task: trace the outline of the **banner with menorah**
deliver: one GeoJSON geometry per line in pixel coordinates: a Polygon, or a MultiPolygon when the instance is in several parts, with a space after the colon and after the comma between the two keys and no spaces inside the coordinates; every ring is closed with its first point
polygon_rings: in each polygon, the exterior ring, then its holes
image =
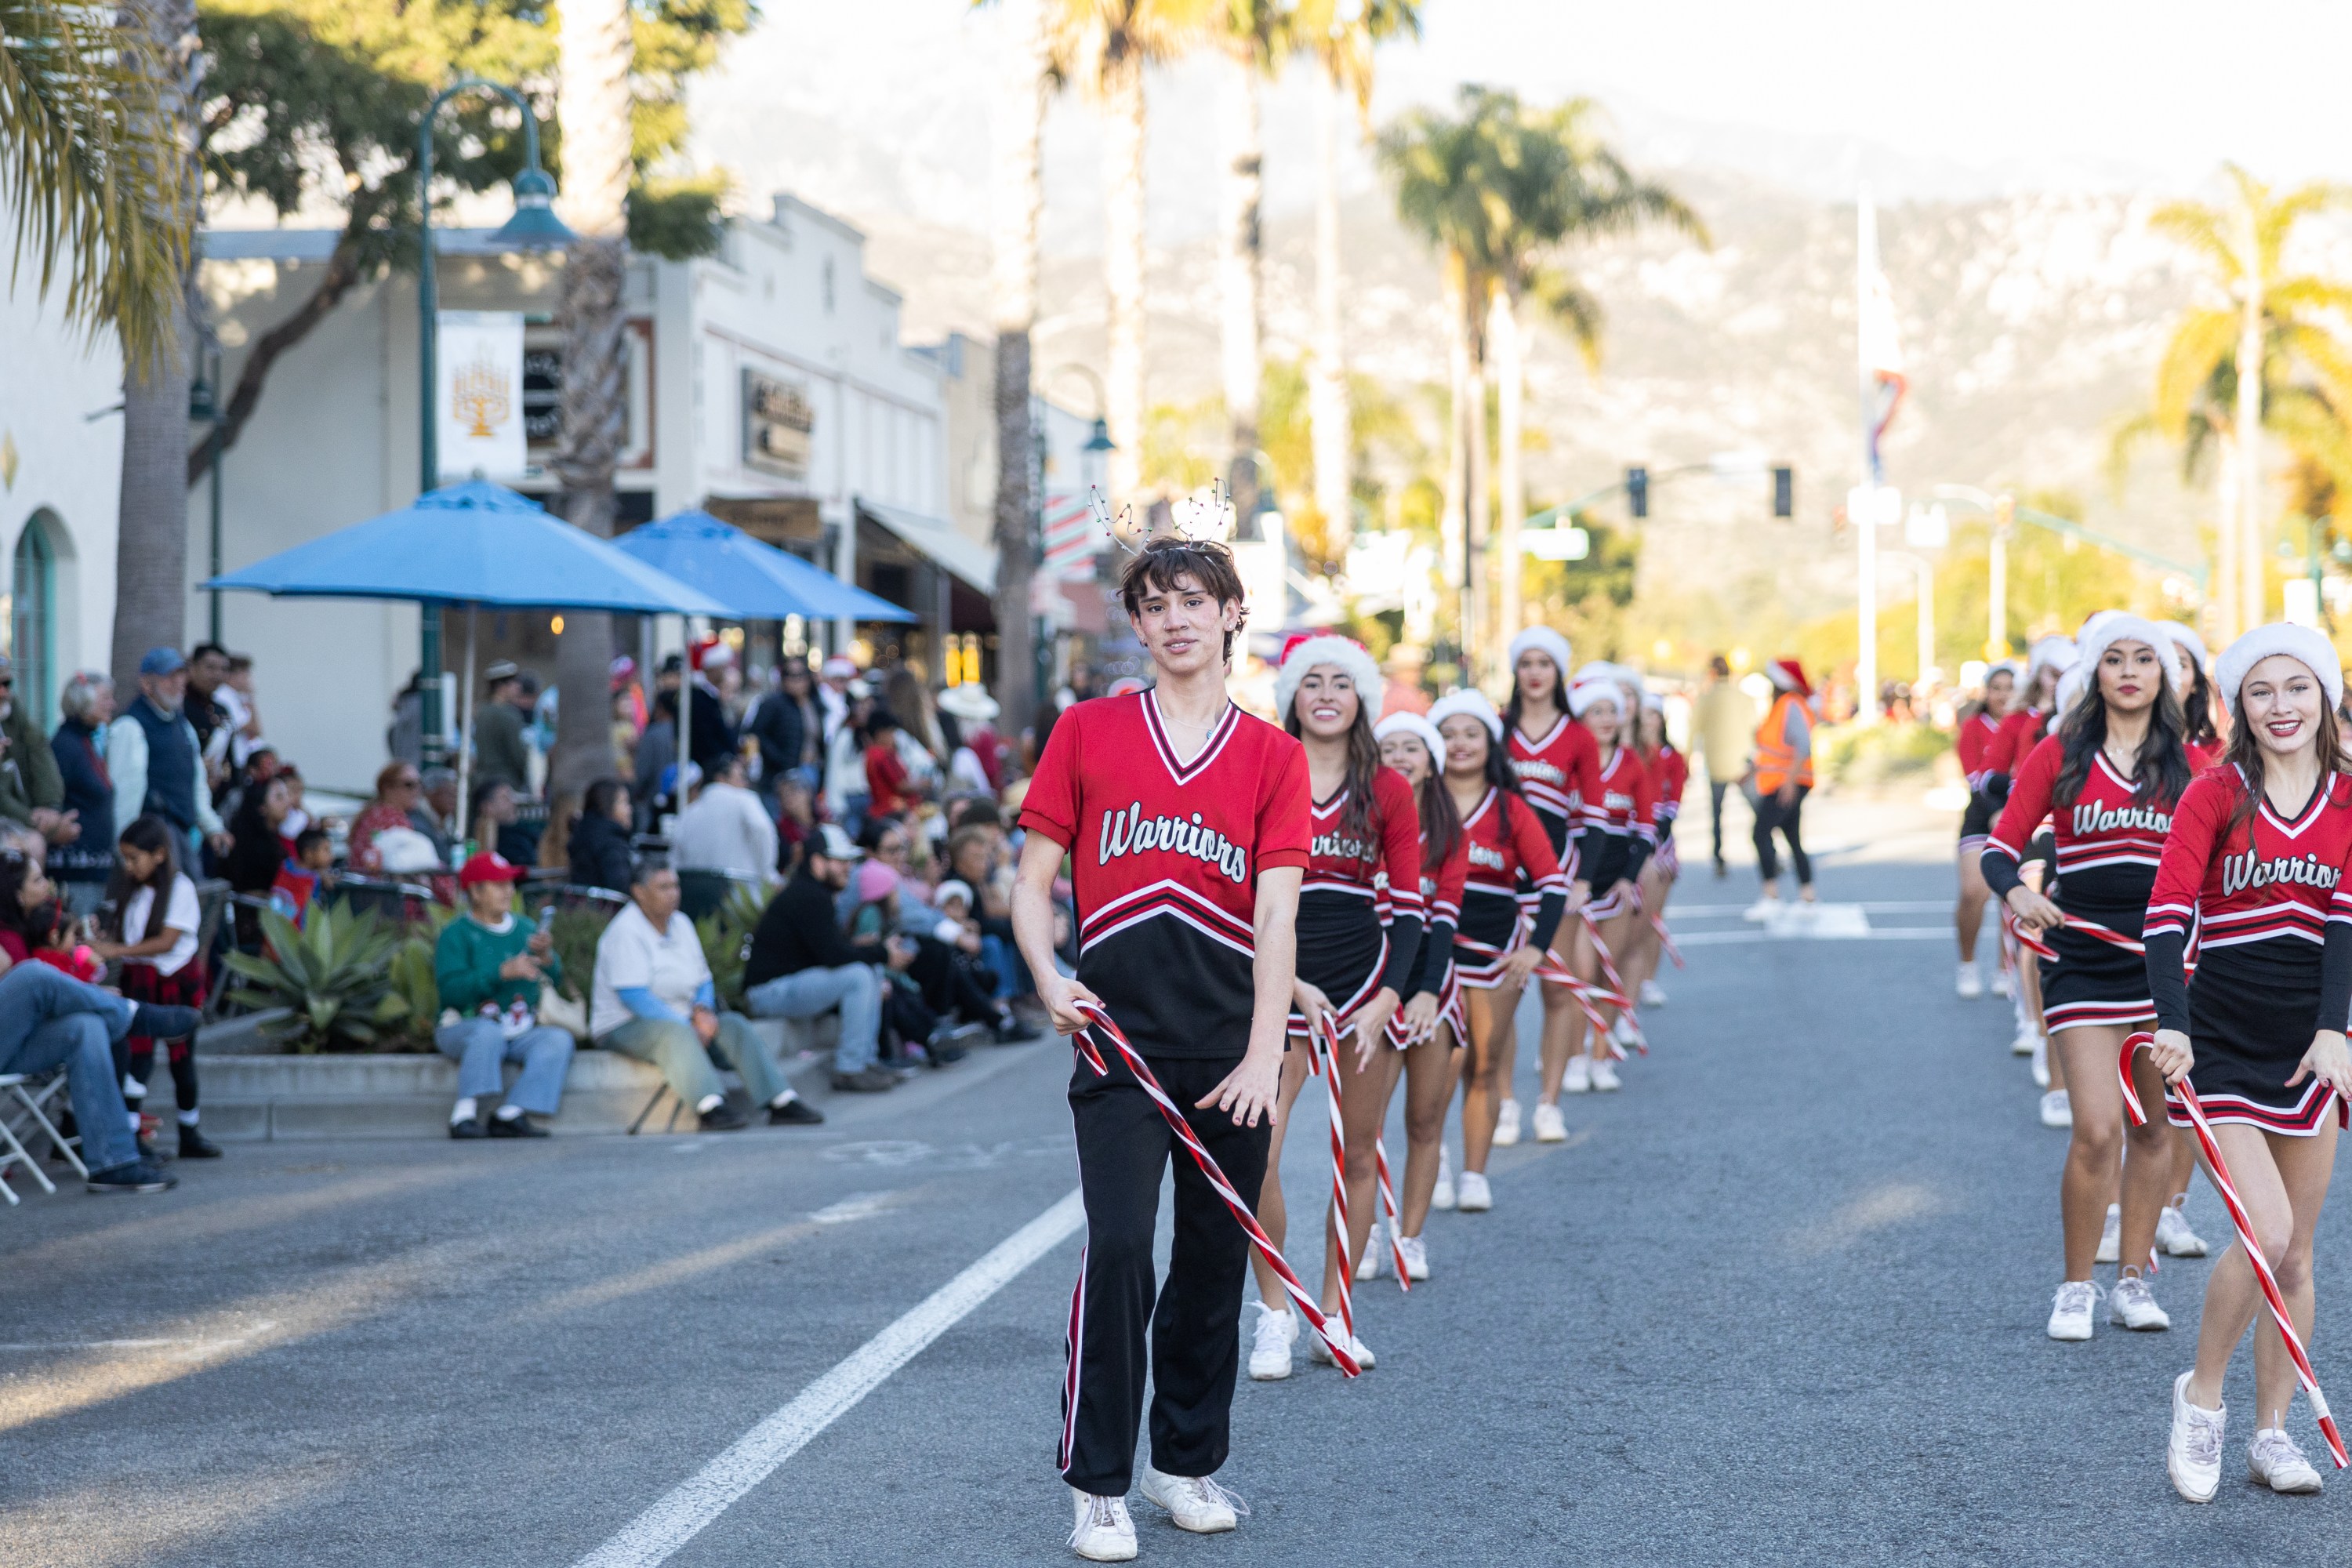
{"type": "Polygon", "coordinates": [[[524,316],[519,312],[444,310],[438,313],[436,363],[439,467],[444,483],[478,477],[511,484],[524,478],[528,462],[523,400],[524,316]]]}

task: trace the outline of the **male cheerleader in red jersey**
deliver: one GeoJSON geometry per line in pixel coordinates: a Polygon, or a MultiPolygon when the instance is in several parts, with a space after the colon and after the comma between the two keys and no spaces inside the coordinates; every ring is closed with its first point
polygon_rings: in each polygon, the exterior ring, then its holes
{"type": "Polygon", "coordinates": [[[1981,996],[1985,986],[1975,958],[1989,893],[1979,865],[1986,837],[1998,812],[1983,790],[1985,752],[2000,728],[2016,688],[2016,670],[2004,662],[1988,671],[1979,702],[1960,719],[1955,750],[1969,795],[1960,827],[1958,855],[1959,892],[1956,914],[1958,956],[1957,994],[1966,1000],[1981,996]]]}
{"type": "MultiPolygon", "coordinates": [[[[1128,562],[1121,601],[1157,674],[1157,689],[1076,705],[1055,724],[1024,800],[1020,824],[1027,830],[1012,909],[1017,940],[1058,1032],[1074,1035],[1087,1025],[1079,1005],[1096,1004],[1116,1019],[1238,1193],[1255,1194],[1263,1180],[1294,986],[1298,894],[1310,847],[1308,767],[1299,742],[1233,706],[1224,685],[1231,647],[1245,619],[1244,589],[1223,546],[1163,536],[1128,562]],[[1055,963],[1051,891],[1066,853],[1073,866],[1080,953],[1076,979],[1062,978],[1055,963]]],[[[1074,1551],[1091,1561],[1129,1561],[1138,1550],[1127,1502],[1148,1369],[1154,1390],[1143,1494],[1188,1531],[1234,1529],[1239,1501],[1212,1479],[1226,1458],[1248,1241],[1119,1057],[1107,1050],[1108,1076],[1078,1061],[1069,1087],[1088,1234],[1071,1307],[1059,1468],[1075,1498],[1074,1551]],[[1154,1279],[1153,1241],[1159,1191],[1174,1155],[1175,1237],[1165,1288],[1154,1279]]]]}
{"type": "MultiPolygon", "coordinates": [[[[2333,1169],[2340,1100],[2352,1092],[2344,1028],[2352,997],[2352,792],[2335,710],[2343,689],[2336,649],[2315,630],[2274,624],[2245,634],[2217,660],[2213,681],[2235,719],[2228,762],[2199,776],[2182,795],[2155,880],[2145,929],[2147,974],[2158,1023],[2152,1058],[2168,1083],[2190,1083],[2300,1335],[2308,1341],[2314,1318],[2313,1237],[2333,1169]],[[2184,949],[2192,926],[2200,942],[2195,979],[2184,984],[2184,949]]],[[[2210,1272],[2194,1366],[2175,1382],[2167,1469],[2179,1493],[2195,1503],[2213,1500],[2221,1478],[2227,1365],[2262,1306],[2259,1285],[2241,1244],[2233,1244],[2210,1272]]],[[[2321,1478],[2283,1427],[2297,1379],[2284,1342],[2267,1320],[2255,1334],[2255,1430],[2246,1456],[2250,1479],[2276,1492],[2318,1492],[2321,1478]]],[[[2187,1127],[2186,1111],[2173,1109],[2169,1120],[2187,1127]]]]}
{"type": "MultiPolygon", "coordinates": [[[[2172,642],[2155,625],[2132,615],[2109,615],[2086,628],[2069,688],[2080,675],[2082,689],[2058,711],[2054,733],[2039,742],[2022,763],[1980,860],[1985,881],[2054,954],[2041,971],[2048,1036],[2073,1089],[2071,1142],[2061,1188],[2064,1271],[2045,1331],[2053,1340],[2090,1340],[2096,1291],[2092,1277],[2120,1158],[2123,1162],[2116,1284],[2109,1299],[2109,1321],[2133,1330],[2165,1330],[2170,1320],[2154,1300],[2146,1268],[2179,1171],[2178,1135],[2158,1121],[2127,1131],[2118,1080],[2107,1070],[2130,1032],[2147,1026],[2154,1015],[2140,950],[2141,922],[2176,805],[2191,776],[2174,688],[2179,668],[2172,642]],[[2054,822],[2056,902],[2024,884],[2018,870],[2029,841],[2046,816],[2054,822]]],[[[2142,1065],[2144,1094],[2156,1090],[2154,1068],[2142,1065]]]]}
{"type": "MultiPolygon", "coordinates": [[[[1577,840],[1583,812],[1600,795],[1599,750],[1590,731],[1573,721],[1568,710],[1567,689],[1573,662],[1568,639],[1548,626],[1531,626],[1517,634],[1509,646],[1514,684],[1505,712],[1508,762],[1528,804],[1534,808],[1570,887],[1570,910],[1580,908],[1588,890],[1579,870],[1577,840]]],[[[1543,1083],[1556,1083],[1576,1043],[1583,1016],[1565,986],[1549,981],[1538,985],[1544,1017],[1539,1047],[1543,1083]]],[[[1520,1107],[1507,1089],[1513,1079],[1515,1040],[1504,1039],[1497,1068],[1507,1092],[1497,1115],[1496,1143],[1508,1147],[1519,1136],[1520,1107]]],[[[1561,1142],[1566,1130],[1555,1104],[1548,1115],[1539,1109],[1536,1127],[1538,1141],[1561,1142]]],[[[1563,922],[1554,941],[1562,967],[1572,966],[1576,922],[1563,922]]]]}

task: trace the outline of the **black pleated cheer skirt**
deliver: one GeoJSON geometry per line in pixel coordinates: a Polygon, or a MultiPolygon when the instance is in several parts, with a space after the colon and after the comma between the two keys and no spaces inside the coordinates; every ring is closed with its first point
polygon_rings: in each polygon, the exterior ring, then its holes
{"type": "Polygon", "coordinates": [[[1971,790],[1961,821],[1958,844],[1961,851],[1973,854],[1980,852],[1997,819],[1998,812],[1990,799],[1981,790],[1971,790]]]}
{"type": "MultiPolygon", "coordinates": [[[[2287,1135],[2313,1135],[2330,1113],[2333,1097],[2324,1085],[2310,1078],[2290,1091],[2285,1084],[2311,1046],[2318,1023],[2321,949],[2315,944],[2289,936],[2203,951],[2189,987],[2191,1042],[2196,1059],[2189,1078],[2210,1121],[2241,1123],[2287,1135]]],[[[2175,1126],[2189,1125],[2184,1112],[2170,1113],[2175,1126]]]]}
{"type": "MultiPolygon", "coordinates": [[[[2144,954],[2112,943],[2091,932],[2063,926],[2043,933],[2042,940],[2058,954],[2056,961],[2042,959],[2040,970],[2046,1026],[2053,1033],[2074,1026],[2137,1025],[2154,1017],[2144,954]]],[[[2133,941],[2140,939],[2145,899],[2135,905],[2084,904],[2078,900],[2060,900],[2062,909],[2133,941]]]]}
{"type": "MultiPolygon", "coordinates": [[[[1298,977],[1322,991],[1337,1010],[1344,1028],[1358,1010],[1375,994],[1390,952],[1386,933],[1369,898],[1318,890],[1301,894],[1297,921],[1298,977]]],[[[1287,1030],[1294,1038],[1307,1038],[1307,1027],[1304,1016],[1293,1010],[1287,1030]]]]}

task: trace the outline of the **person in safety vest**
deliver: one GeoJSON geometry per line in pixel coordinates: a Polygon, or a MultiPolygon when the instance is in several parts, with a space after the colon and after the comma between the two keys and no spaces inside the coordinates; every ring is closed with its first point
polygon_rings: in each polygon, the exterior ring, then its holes
{"type": "Polygon", "coordinates": [[[1748,921],[1770,921],[1782,909],[1778,889],[1779,861],[1773,837],[1776,831],[1786,843],[1803,903],[1811,904],[1815,898],[1811,861],[1802,845],[1801,821],[1803,800],[1813,784],[1811,688],[1796,658],[1773,660],[1765,670],[1775,689],[1774,700],[1756,733],[1748,792],[1755,809],[1754,842],[1762,885],[1760,900],[1745,913],[1748,921]]]}

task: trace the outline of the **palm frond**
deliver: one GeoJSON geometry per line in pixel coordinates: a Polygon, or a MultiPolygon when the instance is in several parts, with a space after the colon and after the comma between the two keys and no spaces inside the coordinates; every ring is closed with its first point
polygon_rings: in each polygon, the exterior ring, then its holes
{"type": "Polygon", "coordinates": [[[2217,368],[2233,356],[2239,320],[2234,312],[2209,308],[2192,308],[2185,312],[2167,345],[2158,368],[2150,410],[2158,426],[2169,439],[2181,439],[2192,405],[2207,391],[2217,368]]]}
{"type": "Polygon", "coordinates": [[[1599,370],[1603,342],[1603,311],[1599,300],[1575,279],[1562,271],[1549,268],[1538,271],[1527,296],[1566,331],[1577,347],[1589,371],[1599,370]]]}

